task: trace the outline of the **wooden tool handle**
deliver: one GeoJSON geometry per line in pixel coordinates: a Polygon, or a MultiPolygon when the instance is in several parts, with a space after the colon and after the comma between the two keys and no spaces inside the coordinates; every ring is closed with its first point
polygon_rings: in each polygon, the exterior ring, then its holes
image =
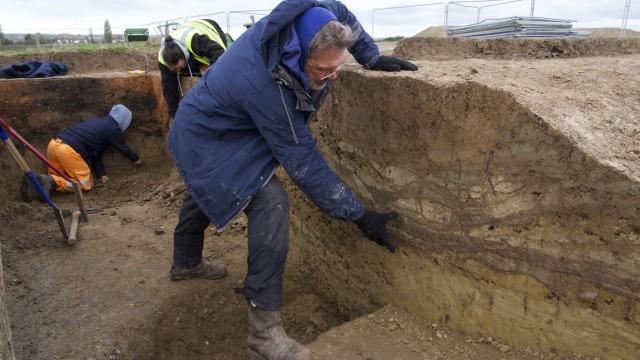
{"type": "Polygon", "coordinates": [[[77,239],[77,233],[81,212],[76,210],[77,211],[73,211],[72,216],[69,233],[68,241],[67,241],[69,245],[73,245],[76,243],[77,239]]]}

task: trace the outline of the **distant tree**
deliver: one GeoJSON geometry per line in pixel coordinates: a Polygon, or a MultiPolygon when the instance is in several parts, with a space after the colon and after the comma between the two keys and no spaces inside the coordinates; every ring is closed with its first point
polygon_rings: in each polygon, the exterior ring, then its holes
{"type": "Polygon", "coordinates": [[[55,42],[55,40],[52,36],[48,35],[44,35],[38,32],[37,34],[36,32],[36,43],[45,44],[50,44],[55,42]]]}
{"type": "Polygon", "coordinates": [[[107,43],[112,43],[113,38],[110,24],[108,19],[106,19],[104,25],[104,42],[107,43]]]}
{"type": "Polygon", "coordinates": [[[12,40],[7,38],[4,33],[0,24],[0,45],[10,45],[14,43],[12,40]]]}
{"type": "Polygon", "coordinates": [[[34,45],[36,44],[36,40],[34,36],[33,35],[29,33],[24,36],[24,43],[28,45],[34,45]]]}
{"type": "Polygon", "coordinates": [[[93,43],[92,44],[95,42],[94,39],[93,35],[92,30],[93,29],[89,28],[89,43],[93,43]]]}

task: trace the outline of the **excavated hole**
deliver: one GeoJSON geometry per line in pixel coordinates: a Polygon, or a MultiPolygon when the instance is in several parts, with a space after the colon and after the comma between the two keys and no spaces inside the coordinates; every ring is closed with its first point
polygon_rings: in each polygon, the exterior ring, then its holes
{"type": "MultiPolygon", "coordinates": [[[[598,195],[598,184],[608,175],[591,160],[575,152],[575,147],[506,94],[472,82],[445,88],[399,78],[369,77],[346,71],[313,127],[319,144],[332,166],[360,195],[368,205],[380,209],[395,208],[403,217],[391,232],[400,241],[401,251],[393,257],[363,238],[352,224],[326,218],[288,182],[292,212],[292,243],[285,277],[284,316],[289,335],[307,344],[328,329],[392,302],[431,320],[476,334],[491,333],[527,347],[531,329],[539,325],[535,315],[523,316],[526,327],[498,309],[522,294],[509,276],[515,269],[538,289],[550,287],[546,295],[525,297],[523,313],[532,315],[542,307],[576,306],[572,292],[576,282],[613,287],[622,297],[637,283],[616,278],[613,271],[632,272],[633,263],[599,263],[590,259],[566,259],[567,248],[575,244],[545,243],[544,248],[528,240],[563,231],[591,231],[602,253],[610,250],[599,245],[616,238],[605,214],[626,206],[623,191],[607,193],[607,208],[584,210],[598,195]],[[588,199],[564,183],[565,179],[579,179],[596,190],[588,199]],[[569,275],[553,284],[555,272],[570,274],[583,270],[584,278],[578,280],[569,275]],[[470,291],[479,300],[470,303],[456,292],[470,291]],[[590,179],[581,175],[589,168],[590,179]]],[[[3,227],[16,230],[1,234],[8,307],[18,358],[81,358],[105,356],[115,359],[241,359],[245,357],[246,311],[244,301],[231,290],[240,284],[246,267],[246,221],[240,217],[220,236],[209,230],[206,236],[205,257],[226,263],[231,276],[218,282],[170,282],[167,277],[172,249],[171,236],[184,188],[167,152],[163,135],[167,119],[161,104],[157,77],[117,75],[79,78],[1,82],[0,89],[7,113],[1,114],[41,150],[55,132],[83,118],[104,114],[111,104],[121,102],[132,108],[136,117],[126,139],[141,155],[146,164],[138,170],[111,149],[104,158],[112,181],[86,195],[88,205],[103,209],[80,228],[81,240],[73,249],[61,243],[52,217],[42,204],[20,204],[17,194],[20,171],[5,151],[0,151],[0,194],[5,205],[1,211],[3,227]]],[[[610,314],[617,317],[626,300],[617,298],[597,306],[611,306],[610,314]]],[[[61,195],[54,199],[67,207],[73,207],[73,196],[61,195]]],[[[32,156],[26,156],[35,169],[44,170],[32,156]]]]}
{"type": "MultiPolygon", "coordinates": [[[[205,242],[205,258],[226,263],[232,275],[219,282],[170,282],[167,277],[172,250],[172,234],[184,188],[166,148],[163,132],[167,121],[156,76],[101,75],[66,79],[0,81],[1,101],[8,105],[2,116],[38,149],[45,151],[49,137],[77,121],[106,113],[113,103],[123,103],[134,111],[134,119],[125,139],[139,153],[145,164],[138,169],[113,149],[106,151],[104,158],[110,182],[84,194],[87,206],[99,208],[102,213],[90,215],[90,222],[80,224],[80,241],[73,249],[63,243],[50,211],[41,203],[24,203],[20,201],[18,189],[21,172],[8,152],[0,150],[0,192],[3,208],[0,214],[4,227],[16,230],[1,233],[8,308],[17,358],[81,358],[106,356],[112,359],[208,359],[212,358],[239,359],[245,358],[246,308],[243,299],[233,293],[233,288],[241,283],[246,266],[246,219],[238,218],[221,236],[208,229],[205,242]]],[[[291,336],[305,343],[312,341],[319,334],[348,320],[319,298],[308,281],[298,269],[304,265],[296,249],[292,249],[288,262],[285,286],[285,323],[291,336]]],[[[71,194],[57,194],[54,199],[62,208],[75,208],[74,198],[71,194]]],[[[46,169],[36,158],[16,145],[37,173],[46,169]]]]}

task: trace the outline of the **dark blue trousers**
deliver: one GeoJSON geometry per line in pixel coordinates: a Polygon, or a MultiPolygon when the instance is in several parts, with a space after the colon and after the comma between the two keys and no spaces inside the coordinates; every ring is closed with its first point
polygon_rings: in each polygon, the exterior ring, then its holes
{"type": "MultiPolygon", "coordinates": [[[[282,302],[282,294],[283,274],[288,251],[289,231],[289,208],[288,195],[275,175],[270,180],[254,197],[244,211],[248,218],[248,243],[247,272],[243,288],[236,290],[243,294],[252,305],[265,310],[279,310],[282,302]]],[[[182,203],[179,215],[179,221],[174,232],[174,251],[173,262],[182,267],[192,267],[201,262],[205,229],[209,226],[210,222],[188,192],[182,203]]]]}

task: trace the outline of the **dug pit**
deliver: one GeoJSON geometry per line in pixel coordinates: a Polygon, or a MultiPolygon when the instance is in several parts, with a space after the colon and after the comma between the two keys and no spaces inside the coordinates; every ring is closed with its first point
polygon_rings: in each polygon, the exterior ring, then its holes
{"type": "MultiPolygon", "coordinates": [[[[518,359],[591,356],[630,359],[640,352],[639,266],[640,258],[638,114],[640,56],[630,55],[551,60],[417,59],[420,70],[414,73],[383,74],[351,66],[341,75],[312,129],[329,163],[371,208],[398,210],[400,217],[391,230],[400,250],[393,255],[363,238],[354,225],[324,217],[280,172],[289,190],[292,213],[292,243],[285,276],[284,315],[289,335],[307,344],[332,327],[311,346],[319,359],[341,358],[330,354],[339,344],[346,355],[344,341],[330,340],[332,336],[360,334],[353,353],[374,355],[380,338],[356,332],[356,328],[387,334],[390,352],[415,354],[416,359],[460,356],[459,349],[472,358],[492,359],[504,353],[518,359]]],[[[41,150],[55,132],[87,117],[103,115],[113,103],[122,102],[134,111],[134,123],[125,137],[145,162],[140,169],[112,150],[105,157],[110,182],[86,194],[87,204],[102,210],[80,228],[80,241],[74,248],[63,244],[50,212],[40,203],[21,203],[17,194],[20,172],[7,151],[0,150],[2,211],[2,249],[7,309],[13,332],[13,346],[18,358],[199,359],[241,359],[245,358],[246,312],[244,300],[232,293],[244,277],[246,254],[246,222],[240,217],[221,235],[209,229],[205,242],[205,258],[226,263],[230,276],[218,282],[172,282],[168,280],[173,230],[184,188],[166,150],[164,134],[168,125],[157,74],[136,75],[98,70],[102,73],[80,73],[60,79],[0,81],[1,115],[41,150]]],[[[72,208],[73,196],[58,195],[55,201],[72,208]]],[[[35,169],[44,170],[34,157],[26,157],[35,169]]]]}
{"type": "MultiPolygon", "coordinates": [[[[87,205],[101,210],[91,215],[89,222],[80,224],[80,242],[72,248],[64,244],[50,211],[41,203],[22,203],[18,191],[20,170],[5,150],[0,159],[3,207],[1,212],[3,228],[2,242],[9,318],[13,331],[12,345],[19,359],[81,358],[138,359],[204,359],[213,356],[228,359],[245,357],[246,321],[246,304],[232,290],[243,280],[246,256],[246,220],[239,218],[221,236],[211,230],[207,233],[206,258],[224,262],[232,275],[212,285],[206,282],[175,283],[168,280],[172,249],[172,233],[185,189],[168,154],[164,137],[168,119],[162,102],[158,75],[135,75],[114,72],[107,74],[80,74],[67,78],[5,81],[1,83],[3,98],[4,119],[39,149],[45,149],[48,139],[62,129],[86,118],[105,115],[113,103],[123,103],[133,111],[134,119],[125,139],[144,161],[141,168],[136,167],[114,150],[105,152],[105,165],[110,182],[84,194],[87,205]]],[[[295,250],[290,260],[285,318],[291,335],[302,341],[309,342],[322,332],[345,321],[317,298],[310,284],[297,274],[295,250]]],[[[65,208],[75,208],[74,196],[57,194],[53,200],[65,208]]],[[[24,155],[35,171],[42,172],[44,168],[35,157],[25,151],[24,155]]]]}

